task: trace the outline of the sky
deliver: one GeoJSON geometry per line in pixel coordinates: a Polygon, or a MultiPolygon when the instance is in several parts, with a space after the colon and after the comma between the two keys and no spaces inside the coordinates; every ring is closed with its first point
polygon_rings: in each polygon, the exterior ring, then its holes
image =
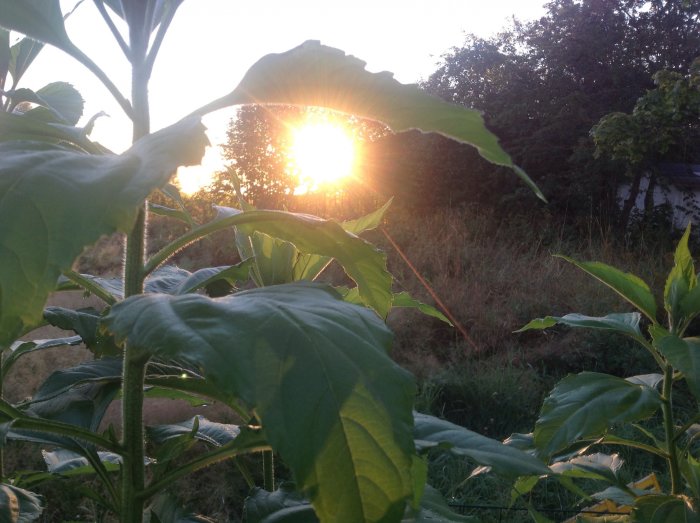
{"type": "MultiPolygon", "coordinates": [[[[327,0],[301,0],[294,2],[283,0],[185,0],[177,13],[159,54],[150,83],[152,131],[172,124],[193,110],[231,91],[249,67],[265,54],[283,52],[311,39],[339,48],[365,61],[370,72],[389,70],[403,83],[413,83],[426,78],[436,69],[441,55],[464,42],[465,34],[492,35],[508,24],[513,16],[521,20],[532,20],[544,14],[543,0],[494,0],[487,2],[472,0],[356,0],[352,2],[335,2],[327,0]]],[[[69,81],[80,91],[86,101],[85,119],[102,110],[110,116],[98,120],[91,137],[118,153],[128,148],[130,141],[129,123],[111,96],[89,72],[60,51],[47,47],[25,75],[21,86],[36,89],[52,81],[69,81]]],[[[65,22],[72,40],[106,72],[128,98],[129,88],[129,67],[92,1],[86,0],[65,22]]],[[[233,114],[233,110],[217,112],[205,119],[211,143],[218,144],[224,141],[226,124],[233,114]]],[[[212,146],[204,163],[211,168],[220,161],[217,150],[212,146]]],[[[61,0],[64,12],[72,8],[78,0],[61,0]]]]}

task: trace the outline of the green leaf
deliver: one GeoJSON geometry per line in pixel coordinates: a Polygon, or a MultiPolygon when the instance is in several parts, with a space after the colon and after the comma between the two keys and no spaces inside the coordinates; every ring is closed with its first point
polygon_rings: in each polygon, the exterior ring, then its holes
{"type": "Polygon", "coordinates": [[[700,400],[700,338],[680,338],[676,336],[670,335],[654,341],[654,345],[675,369],[682,372],[693,395],[700,400]]]}
{"type": "Polygon", "coordinates": [[[48,144],[72,144],[81,150],[95,154],[103,154],[106,150],[101,146],[87,139],[82,129],[78,128],[49,123],[22,115],[0,112],[0,141],[27,141],[44,142],[48,144]]]}
{"type": "Polygon", "coordinates": [[[60,119],[60,123],[72,126],[77,124],[83,113],[84,101],[81,95],[70,83],[64,82],[53,82],[43,87],[36,92],[34,99],[27,100],[38,104],[50,110],[60,119]]]}
{"type": "Polygon", "coordinates": [[[5,523],[22,523],[34,521],[38,519],[42,513],[44,508],[44,502],[42,496],[26,490],[7,484],[0,484],[0,522],[5,523]]]}
{"type": "MultiPolygon", "coordinates": [[[[259,286],[266,286],[294,282],[294,266],[300,253],[292,243],[275,238],[259,232],[254,232],[248,236],[254,255],[254,270],[257,277],[259,286]]],[[[239,227],[237,233],[246,228],[239,227]]]]}
{"type": "Polygon", "coordinates": [[[638,375],[626,378],[626,380],[632,383],[639,385],[643,385],[649,387],[656,390],[663,381],[664,377],[662,374],[654,373],[649,374],[638,375]]]}
{"type": "Polygon", "coordinates": [[[445,315],[433,306],[421,302],[415,299],[407,292],[403,291],[403,292],[393,294],[392,307],[417,308],[422,313],[426,315],[440,320],[452,326],[454,326],[445,315]]]}
{"type": "Polygon", "coordinates": [[[661,398],[657,391],[646,386],[634,384],[621,378],[600,373],[584,372],[576,375],[570,375],[560,381],[545,400],[534,433],[534,440],[537,447],[544,455],[550,456],[581,439],[598,437],[614,424],[631,422],[650,417],[661,406],[661,398]]]}
{"type": "Polygon", "coordinates": [[[511,446],[507,446],[499,441],[486,437],[454,424],[425,414],[414,413],[415,423],[414,436],[417,449],[422,450],[438,447],[446,449],[455,454],[469,457],[481,465],[490,466],[497,474],[514,478],[526,475],[541,475],[550,473],[549,468],[540,460],[511,446]]]}
{"type": "Polygon", "coordinates": [[[159,444],[182,435],[192,433],[194,437],[199,440],[215,446],[222,446],[236,439],[240,432],[240,428],[236,425],[219,423],[210,421],[202,416],[196,416],[188,420],[177,424],[160,425],[147,428],[148,438],[159,444]],[[195,421],[197,426],[196,431],[194,431],[195,421]]]}
{"type": "Polygon", "coordinates": [[[391,198],[380,208],[366,215],[356,219],[342,222],[341,225],[345,230],[354,234],[358,235],[366,231],[375,229],[380,226],[386,213],[393,202],[393,198],[391,198]]]}
{"type": "Polygon", "coordinates": [[[693,509],[690,501],[683,497],[678,496],[658,495],[649,495],[636,498],[631,520],[633,523],[696,523],[700,522],[700,516],[693,509]]]}
{"type": "Polygon", "coordinates": [[[424,494],[421,501],[420,509],[417,514],[410,517],[404,517],[403,521],[407,523],[411,522],[420,523],[448,523],[477,522],[479,520],[471,516],[460,515],[454,512],[449,506],[440,492],[429,485],[426,485],[424,494]]]}
{"type": "Polygon", "coordinates": [[[687,453],[683,458],[679,460],[680,462],[681,473],[686,481],[688,486],[696,498],[700,497],[700,462],[689,453],[687,453]]]}
{"type": "Polygon", "coordinates": [[[191,293],[204,288],[210,296],[215,297],[227,294],[240,282],[248,280],[250,268],[252,265],[252,259],[247,259],[235,265],[200,269],[191,274],[188,278],[183,281],[176,290],[176,294],[182,294],[191,293]]]}
{"type": "Polygon", "coordinates": [[[266,55],[250,68],[238,86],[228,95],[200,109],[198,115],[232,105],[245,104],[284,104],[322,107],[382,122],[396,132],[418,129],[424,132],[435,132],[463,143],[473,145],[485,159],[496,164],[512,168],[543,201],[544,196],[526,174],[514,164],[509,156],[499,145],[496,137],[486,129],[481,114],[477,111],[448,103],[421,90],[418,86],[400,84],[389,72],[371,73],[365,70],[365,63],[355,57],[345,55],[343,51],[322,45],[316,41],[309,41],[285,53],[266,55]]]}
{"type": "MultiPolygon", "coordinates": [[[[96,473],[93,467],[89,462],[87,458],[78,453],[64,449],[59,449],[54,451],[42,451],[42,455],[46,464],[47,469],[50,473],[68,477],[96,473]]],[[[119,471],[122,460],[121,456],[113,453],[98,451],[97,454],[99,459],[103,464],[107,471],[114,472],[119,471]]]]}
{"type": "Polygon", "coordinates": [[[250,228],[276,238],[293,243],[302,253],[317,254],[334,258],[342,265],[346,273],[357,284],[362,302],[372,308],[384,319],[391,307],[392,294],[391,290],[392,278],[386,268],[386,255],[364,240],[347,232],[336,222],[322,219],[307,215],[289,213],[278,211],[250,211],[242,212],[231,208],[217,207],[219,214],[215,221],[235,225],[250,224],[250,228]]]}
{"type": "MultiPolygon", "coordinates": [[[[308,521],[318,521],[311,506],[301,493],[296,490],[294,484],[289,482],[283,482],[275,492],[270,492],[260,488],[254,488],[245,500],[244,507],[244,521],[247,523],[258,523],[264,521],[270,521],[269,517],[285,509],[293,507],[303,507],[308,516],[308,521]]],[[[273,521],[285,521],[282,519],[273,519],[273,521]]]]}
{"type": "Polygon", "coordinates": [[[194,225],[191,215],[183,209],[176,209],[169,207],[149,202],[148,201],[149,212],[158,215],[173,218],[181,221],[190,225],[194,225]]]}
{"type": "Polygon", "coordinates": [[[84,308],[75,310],[59,307],[47,307],[44,311],[44,319],[50,324],[64,330],[71,330],[81,337],[82,341],[93,354],[98,357],[105,356],[114,356],[123,354],[121,348],[115,344],[113,337],[98,331],[98,326],[101,319],[101,313],[93,308],[84,308]]]}
{"type": "Polygon", "coordinates": [[[414,392],[413,380],[386,355],[391,336],[382,321],[368,309],[344,303],[336,293],[324,286],[300,283],[255,289],[216,299],[191,294],[182,296],[146,295],[132,297],[114,306],[102,324],[134,346],[160,358],[184,360],[200,367],[206,379],[224,392],[239,398],[257,412],[270,445],[279,453],[294,474],[297,484],[310,498],[321,520],[350,521],[373,521],[400,516],[412,492],[410,470],[413,451],[411,406],[414,392]]]}
{"type": "Polygon", "coordinates": [[[577,456],[566,461],[557,462],[549,466],[554,473],[568,477],[601,480],[614,484],[618,483],[617,474],[623,463],[618,454],[607,455],[599,453],[577,456]]]}
{"type": "Polygon", "coordinates": [[[646,283],[638,277],[632,274],[623,272],[613,267],[600,262],[580,262],[562,255],[557,256],[575,265],[612,289],[633,305],[649,318],[655,324],[657,307],[654,297],[646,283]]]}
{"type": "Polygon", "coordinates": [[[214,521],[202,515],[195,515],[188,510],[182,507],[172,495],[168,493],[161,493],[154,499],[146,510],[144,521],[150,523],[214,523],[214,521]]]}
{"type": "Polygon", "coordinates": [[[522,332],[535,329],[539,330],[548,328],[558,324],[566,325],[572,327],[580,327],[615,331],[637,339],[643,338],[639,326],[641,315],[636,312],[631,313],[614,313],[601,317],[591,317],[576,313],[568,314],[562,317],[549,316],[533,320],[515,332],[522,332]]]}
{"type": "Polygon", "coordinates": [[[66,51],[70,50],[74,47],[67,34],[65,28],[59,0],[24,0],[20,2],[12,0],[0,0],[0,26],[10,30],[16,31],[41,42],[49,43],[66,51]]]}
{"type": "Polygon", "coordinates": [[[32,150],[23,142],[0,142],[0,155],[3,160],[0,170],[0,259],[4,260],[0,268],[0,346],[7,346],[21,332],[36,325],[40,320],[44,303],[62,271],[69,268],[85,246],[91,244],[104,234],[130,230],[140,206],[151,191],[165,183],[178,166],[200,162],[206,140],[201,123],[195,120],[185,120],[144,138],[120,156],[92,156],[60,149],[32,150]]]}
{"type": "Polygon", "coordinates": [[[13,87],[17,85],[24,74],[39,53],[43,49],[44,44],[31,38],[25,37],[11,47],[11,59],[9,65],[9,71],[13,79],[13,87]]]}
{"type": "Polygon", "coordinates": [[[664,303],[666,311],[669,313],[672,325],[678,326],[686,319],[683,313],[682,303],[689,293],[697,284],[693,260],[688,247],[688,243],[691,227],[689,223],[682,237],[677,246],[674,256],[674,265],[667,278],[664,290],[664,303]]]}
{"type": "MultiPolygon", "coordinates": [[[[99,426],[106,410],[119,391],[121,384],[121,358],[88,361],[76,367],[53,372],[30,401],[22,405],[28,415],[75,425],[94,433],[99,426]]],[[[17,440],[34,442],[62,447],[82,454],[85,450],[81,443],[69,437],[41,431],[17,428],[13,425],[8,434],[8,438],[17,440]]]]}
{"type": "Polygon", "coordinates": [[[3,358],[1,375],[4,377],[19,358],[25,354],[32,352],[53,348],[64,346],[73,346],[80,345],[83,341],[80,336],[71,336],[73,337],[27,341],[18,341],[12,344],[9,349],[5,354],[3,358]]]}

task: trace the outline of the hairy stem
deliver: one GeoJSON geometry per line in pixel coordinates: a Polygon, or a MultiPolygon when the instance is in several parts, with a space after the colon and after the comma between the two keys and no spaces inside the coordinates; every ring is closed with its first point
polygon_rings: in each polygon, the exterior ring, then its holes
{"type": "Polygon", "coordinates": [[[671,493],[674,495],[680,494],[682,487],[681,475],[678,457],[678,449],[675,440],[672,395],[673,373],[673,367],[667,364],[664,369],[664,378],[662,392],[662,408],[663,422],[668,455],[667,460],[670,472],[671,480],[671,493]]]}
{"type": "MultiPolygon", "coordinates": [[[[142,354],[137,347],[126,344],[124,355],[122,414],[123,442],[124,451],[122,472],[120,521],[127,523],[137,523],[143,521],[144,499],[140,497],[145,485],[145,438],[143,420],[144,382],[148,355],[142,354]]],[[[150,133],[150,125],[148,95],[148,74],[144,69],[145,50],[143,48],[142,35],[130,33],[131,40],[132,62],[133,142],[138,140],[150,133]]],[[[146,240],[146,204],[139,211],[135,226],[127,237],[124,274],[124,291],[126,297],[142,293],[145,275],[143,269],[146,240]]]]}

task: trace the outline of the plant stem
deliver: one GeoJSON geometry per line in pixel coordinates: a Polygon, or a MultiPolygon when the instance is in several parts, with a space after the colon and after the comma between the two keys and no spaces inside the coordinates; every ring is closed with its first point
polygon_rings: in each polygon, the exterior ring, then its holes
{"type": "MultiPolygon", "coordinates": [[[[145,487],[145,459],[143,418],[144,384],[148,355],[140,352],[138,347],[127,344],[124,351],[122,414],[123,443],[124,451],[122,472],[120,521],[124,523],[139,523],[143,520],[144,500],[140,495],[145,487]]],[[[150,133],[150,124],[148,98],[148,73],[144,71],[143,61],[145,53],[141,34],[131,32],[132,65],[133,142],[150,133]]],[[[131,232],[127,237],[124,276],[124,298],[142,293],[145,275],[143,270],[146,239],[146,204],[139,211],[136,222],[131,232]]]]}
{"type": "Polygon", "coordinates": [[[262,452],[263,462],[263,484],[266,491],[273,492],[275,488],[274,485],[274,458],[272,450],[267,450],[262,452]]]}
{"type": "Polygon", "coordinates": [[[143,384],[147,358],[133,353],[137,351],[133,347],[127,347],[127,353],[125,357],[122,410],[123,414],[123,443],[124,449],[122,473],[122,492],[120,520],[125,523],[134,523],[142,521],[144,502],[138,495],[143,491],[145,482],[143,412],[143,384]]]}
{"type": "Polygon", "coordinates": [[[667,461],[669,466],[671,481],[671,494],[676,495],[681,493],[682,484],[680,470],[678,459],[678,449],[675,441],[672,396],[673,372],[673,367],[667,364],[664,369],[664,377],[662,393],[662,406],[663,422],[668,455],[667,461]]]}

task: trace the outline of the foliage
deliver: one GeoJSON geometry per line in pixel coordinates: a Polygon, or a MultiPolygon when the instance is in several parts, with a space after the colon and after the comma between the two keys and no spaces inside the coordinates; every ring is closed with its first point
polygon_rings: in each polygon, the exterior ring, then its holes
{"type": "MultiPolygon", "coordinates": [[[[594,157],[594,148],[587,133],[602,116],[614,111],[630,112],[636,100],[652,87],[650,77],[659,70],[684,71],[700,49],[700,7],[697,1],[589,0],[554,0],[546,4],[547,12],[541,19],[526,23],[517,22],[492,38],[468,37],[464,45],[446,54],[440,67],[424,84],[425,89],[447,100],[484,111],[489,125],[495,130],[513,156],[533,177],[551,199],[552,209],[566,219],[589,214],[607,216],[615,210],[616,165],[594,157]]],[[[491,191],[501,196],[510,212],[514,202],[509,196],[518,190],[510,183],[503,188],[494,185],[491,191]]],[[[479,165],[479,170],[494,171],[489,166],[479,165]]],[[[441,170],[452,168],[448,163],[441,170]]]]}
{"type": "Polygon", "coordinates": [[[547,329],[557,324],[616,332],[634,340],[652,355],[658,366],[656,373],[621,378],[602,373],[584,372],[566,377],[558,383],[545,400],[533,433],[528,436],[519,435],[511,438],[512,443],[521,448],[529,448],[548,463],[553,471],[569,479],[577,477],[601,480],[609,490],[592,496],[598,499],[625,499],[624,504],[633,506],[631,521],[697,521],[700,496],[697,479],[697,450],[694,433],[698,418],[697,401],[700,397],[698,370],[698,339],[685,335],[691,323],[700,313],[699,289],[693,261],[688,246],[690,231],[689,225],[675,250],[674,265],[667,278],[663,293],[663,304],[667,320],[664,324],[658,320],[655,298],[647,284],[638,277],[598,262],[582,262],[566,259],[619,294],[641,312],[617,313],[597,318],[572,313],[561,317],[548,316],[531,321],[520,330],[547,329]],[[631,489],[619,480],[615,455],[606,457],[607,465],[600,454],[591,454],[598,445],[623,446],[649,453],[665,460],[670,483],[668,494],[651,495],[631,489]],[[664,435],[655,435],[637,423],[658,415],[664,435]],[[690,412],[677,406],[685,386],[696,400],[690,412]],[[627,428],[636,428],[635,436],[629,437],[623,431],[627,428]]]}
{"type": "MultiPolygon", "coordinates": [[[[80,493],[122,521],[206,521],[189,513],[166,492],[180,478],[222,460],[262,452],[264,487],[271,499],[275,490],[273,451],[283,459],[296,484],[292,496],[303,504],[274,511],[266,521],[292,516],[321,521],[392,521],[438,514],[443,521],[459,521],[425,485],[426,466],[422,454],[435,447],[454,449],[514,476],[544,472],[543,464],[530,455],[454,426],[445,433],[445,422],[413,414],[414,379],[388,357],[392,337],[383,320],[394,304],[432,310],[404,293],[393,294],[384,254],[356,234],[376,226],[386,209],[344,224],[286,212],[223,208],[208,223],[196,224],[169,180],[176,167],[200,162],[207,140],[200,117],[218,108],[251,103],[318,106],[384,122],[395,131],[420,128],[474,145],[485,159],[513,169],[531,188],[538,190],[498,144],[477,112],[454,106],[394,80],[389,73],[369,74],[360,60],[311,41],[283,54],[266,56],[253,66],[234,90],[163,130],[150,133],[148,81],[163,39],[181,2],[100,0],[94,3],[132,68],[131,101],[124,97],[109,76],[70,40],[58,0],[0,1],[0,78],[13,77],[11,90],[3,92],[0,182],[0,347],[3,352],[2,378],[27,354],[84,342],[95,358],[70,368],[56,370],[30,398],[15,405],[0,399],[3,440],[28,441],[54,449],[47,457],[48,471],[2,471],[0,510],[13,522],[37,519],[44,501],[27,489],[51,479],[82,474],[97,479],[99,487],[83,484],[80,493]],[[89,139],[93,117],[84,128],[75,127],[83,108],[81,98],[65,83],[33,91],[17,88],[18,79],[42,43],[54,45],[82,63],[106,86],[133,123],[133,147],[118,156],[89,139]],[[146,429],[142,406],[147,393],[197,402],[217,400],[237,413],[239,424],[221,424],[201,418],[146,429]],[[242,261],[237,265],[188,271],[166,264],[184,246],[233,227],[242,261]],[[110,278],[78,273],[70,268],[83,247],[114,231],[126,233],[123,278],[110,278]],[[147,212],[185,222],[187,232],[146,257],[147,212]],[[50,293],[76,287],[103,300],[103,310],[42,309],[50,293]],[[342,292],[313,281],[332,259],[339,263],[355,286],[342,292]],[[77,333],[54,340],[16,340],[46,322],[77,333]],[[108,405],[121,400],[121,434],[112,426],[98,433],[108,405]],[[146,205],[145,200],[158,193],[169,205],[146,205]],[[28,35],[11,48],[9,30],[28,35]],[[128,38],[117,29],[114,18],[121,17],[128,27],[128,38]],[[414,442],[414,425],[421,431],[418,450],[414,442]],[[206,448],[192,455],[195,443],[206,448]]],[[[251,475],[239,461],[244,477],[252,482],[251,475]]],[[[256,490],[252,498],[268,497],[256,490]]]]}
{"type": "Polygon", "coordinates": [[[700,135],[700,56],[691,64],[688,76],[669,70],[658,71],[654,76],[655,88],[638,99],[631,113],[615,112],[604,116],[590,131],[595,142],[597,155],[605,155],[619,161],[628,176],[632,177],[630,192],[624,205],[621,222],[624,229],[628,225],[630,214],[638,195],[641,178],[645,175],[649,177],[645,200],[646,204],[644,211],[647,217],[651,214],[652,196],[658,175],[658,164],[666,159],[688,163],[700,161],[700,150],[697,146],[700,135]]]}

